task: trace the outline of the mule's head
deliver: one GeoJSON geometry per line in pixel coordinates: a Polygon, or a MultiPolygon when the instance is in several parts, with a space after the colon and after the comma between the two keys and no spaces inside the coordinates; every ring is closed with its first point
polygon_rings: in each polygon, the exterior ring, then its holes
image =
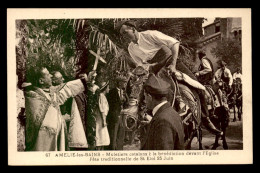
{"type": "Polygon", "coordinates": [[[138,114],[138,102],[137,102],[134,100],[131,101],[131,98],[130,100],[127,108],[122,110],[121,113],[122,118],[123,126],[126,131],[132,131],[136,129],[137,128],[138,114]]]}

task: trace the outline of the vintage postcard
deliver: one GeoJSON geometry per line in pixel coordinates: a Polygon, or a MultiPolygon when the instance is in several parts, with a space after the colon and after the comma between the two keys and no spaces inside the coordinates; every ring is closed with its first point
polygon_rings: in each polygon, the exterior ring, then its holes
{"type": "Polygon", "coordinates": [[[173,8],[159,9],[87,9],[7,9],[8,100],[8,165],[155,165],[210,164],[253,164],[252,107],[252,78],[251,9],[177,9],[173,8]]]}

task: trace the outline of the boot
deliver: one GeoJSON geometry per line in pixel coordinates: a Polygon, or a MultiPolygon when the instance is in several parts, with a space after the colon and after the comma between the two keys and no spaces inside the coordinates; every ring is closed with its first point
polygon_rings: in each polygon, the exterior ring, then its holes
{"type": "Polygon", "coordinates": [[[220,137],[223,133],[223,132],[217,129],[210,120],[209,117],[202,117],[202,121],[203,125],[207,128],[206,129],[215,135],[220,135],[220,137]]]}

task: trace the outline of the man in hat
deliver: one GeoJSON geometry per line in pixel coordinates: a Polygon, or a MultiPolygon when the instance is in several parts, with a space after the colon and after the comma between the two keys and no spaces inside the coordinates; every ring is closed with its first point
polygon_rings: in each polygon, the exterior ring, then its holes
{"type": "Polygon", "coordinates": [[[225,82],[229,88],[230,90],[231,88],[233,83],[233,79],[232,75],[230,71],[226,66],[226,63],[224,61],[220,61],[220,68],[215,72],[213,80],[213,84],[215,84],[217,81],[222,80],[224,81],[222,82],[225,82]]]}
{"type": "Polygon", "coordinates": [[[199,68],[198,67],[198,72],[195,73],[195,75],[198,79],[198,81],[204,85],[211,85],[211,82],[213,78],[214,73],[213,72],[213,65],[211,61],[206,56],[205,52],[201,50],[199,51],[196,52],[196,53],[201,62],[199,68]]]}
{"type": "Polygon", "coordinates": [[[155,73],[159,71],[161,67],[162,67],[166,64],[171,65],[170,67],[172,71],[176,71],[175,67],[178,54],[179,45],[179,41],[162,33],[158,31],[153,30],[149,30],[141,32],[138,32],[134,22],[130,20],[126,21],[121,21],[117,23],[116,30],[118,31],[125,41],[131,41],[128,47],[128,51],[132,59],[133,63],[137,66],[143,66],[147,70],[153,71],[155,73]]]}
{"type": "MultiPolygon", "coordinates": [[[[133,62],[138,66],[143,66],[147,70],[155,74],[159,72],[161,68],[165,66],[169,68],[170,70],[176,77],[181,82],[191,85],[190,89],[198,94],[201,102],[202,112],[202,121],[205,127],[211,132],[219,136],[221,133],[212,123],[209,118],[209,114],[206,100],[205,91],[205,87],[197,81],[195,76],[181,61],[177,61],[178,57],[179,48],[180,42],[177,40],[158,31],[153,30],[149,30],[141,32],[138,32],[134,22],[130,20],[127,21],[121,21],[117,23],[116,29],[121,35],[125,40],[129,40],[131,41],[128,47],[128,51],[130,55],[133,62]]],[[[186,112],[186,107],[183,101],[179,95],[176,99],[181,114],[186,112]]]]}
{"type": "Polygon", "coordinates": [[[184,150],[184,132],[181,119],[177,112],[172,108],[166,97],[170,89],[170,84],[152,74],[151,74],[146,82],[144,86],[145,92],[145,98],[147,105],[147,109],[152,110],[153,117],[150,123],[146,138],[142,147],[140,148],[143,150],[184,150]]]}
{"type": "Polygon", "coordinates": [[[225,96],[227,96],[227,94],[223,94],[226,93],[230,93],[232,86],[233,82],[233,78],[231,73],[229,69],[226,67],[226,63],[223,61],[219,61],[220,67],[216,72],[215,72],[213,80],[213,85],[212,87],[217,96],[221,106],[226,106],[224,107],[228,108],[227,101],[225,96]],[[224,90],[225,91],[224,93],[222,91],[224,90]]]}
{"type": "Polygon", "coordinates": [[[109,111],[107,117],[107,125],[109,133],[110,139],[110,145],[105,149],[110,150],[123,150],[123,147],[125,135],[125,131],[123,126],[121,122],[121,111],[123,108],[124,102],[126,102],[126,98],[125,95],[124,90],[126,86],[127,79],[124,77],[118,77],[116,83],[116,87],[111,89],[108,94],[107,97],[108,102],[109,106],[109,111]]]}
{"type": "Polygon", "coordinates": [[[242,79],[241,68],[237,67],[236,71],[233,75],[233,80],[235,80],[240,79],[240,80],[242,84],[242,79]]]}

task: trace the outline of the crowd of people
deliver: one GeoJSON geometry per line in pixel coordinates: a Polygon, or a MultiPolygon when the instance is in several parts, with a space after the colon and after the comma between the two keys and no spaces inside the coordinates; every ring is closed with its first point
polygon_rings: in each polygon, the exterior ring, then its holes
{"type": "Polygon", "coordinates": [[[123,104],[126,100],[125,94],[123,90],[126,84],[126,78],[122,77],[117,77],[116,87],[110,90],[109,86],[109,82],[103,82],[97,85],[93,82],[96,75],[96,72],[89,75],[83,74],[81,78],[68,82],[64,82],[64,77],[58,70],[51,73],[44,67],[38,67],[32,69],[33,78],[32,83],[28,84],[21,91],[17,86],[17,92],[18,132],[18,151],[54,151],[77,150],[123,150],[124,134],[123,128],[119,121],[121,109],[123,108],[123,104]]]}
{"type": "MultiPolygon", "coordinates": [[[[36,67],[31,69],[30,73],[30,85],[24,84],[24,92],[17,88],[18,137],[17,146],[19,151],[57,151],[80,150],[123,150],[124,141],[127,136],[122,121],[121,111],[129,104],[129,98],[125,90],[128,79],[122,76],[116,77],[116,86],[110,89],[110,82],[104,81],[96,84],[95,80],[97,73],[93,71],[87,74],[82,74],[78,75],[76,80],[68,81],[64,82],[64,77],[60,71],[49,72],[47,67],[36,67]]],[[[198,52],[198,56],[201,60],[201,64],[198,71],[194,74],[180,61],[178,61],[179,41],[158,31],[149,31],[138,32],[133,21],[122,21],[117,24],[116,29],[125,40],[130,42],[128,49],[132,62],[138,67],[142,67],[145,71],[149,72],[149,77],[144,82],[142,93],[144,96],[140,102],[145,102],[147,108],[150,112],[150,118],[146,119],[149,126],[146,132],[142,138],[141,149],[146,150],[177,150],[184,149],[184,132],[181,119],[179,115],[186,111],[187,113],[187,106],[183,101],[179,93],[176,93],[176,100],[178,107],[176,111],[167,100],[167,96],[171,89],[171,84],[161,76],[160,72],[165,66],[171,73],[172,77],[176,78],[179,82],[189,86],[194,93],[197,93],[201,102],[202,114],[202,123],[209,131],[216,135],[222,135],[222,131],[214,126],[210,120],[206,101],[204,85],[214,85],[220,79],[227,83],[231,89],[233,79],[241,78],[241,72],[239,70],[232,76],[224,61],[221,62],[221,68],[213,74],[213,65],[203,52],[198,52]]]]}

